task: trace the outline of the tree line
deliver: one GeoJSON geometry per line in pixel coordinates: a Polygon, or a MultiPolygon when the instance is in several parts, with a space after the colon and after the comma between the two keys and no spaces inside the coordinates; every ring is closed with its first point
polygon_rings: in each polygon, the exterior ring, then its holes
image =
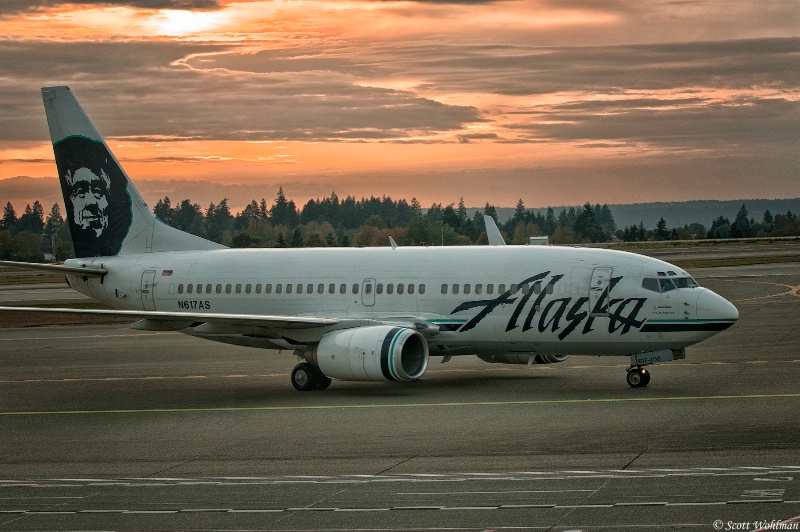
{"type": "MultiPolygon", "coordinates": [[[[155,214],[163,222],[179,229],[231,247],[314,247],[387,246],[390,237],[400,245],[472,245],[488,243],[483,216],[490,215],[497,221],[497,209],[489,204],[470,215],[461,198],[457,204],[435,203],[425,210],[416,199],[396,201],[387,196],[356,199],[352,196],[341,199],[334,193],[322,199],[312,199],[300,208],[280,188],[273,202],[252,200],[241,212],[232,213],[226,198],[205,208],[185,198],[174,206],[168,196],[159,200],[154,207],[155,214]]],[[[750,216],[744,203],[733,222],[722,215],[712,220],[710,229],[700,223],[670,228],[662,217],[654,229],[646,229],[642,223],[618,230],[609,205],[590,204],[562,209],[529,210],[520,198],[510,219],[498,226],[509,244],[526,244],[533,236],[548,236],[551,243],[564,245],[605,242],[616,240],[627,242],[717,238],[737,238],[800,235],[800,222],[792,212],[774,215],[767,210],[759,222],[750,216]]],[[[25,261],[64,260],[74,256],[69,230],[58,204],[54,204],[47,215],[38,200],[18,216],[12,204],[7,201],[0,222],[0,259],[25,261]]]]}

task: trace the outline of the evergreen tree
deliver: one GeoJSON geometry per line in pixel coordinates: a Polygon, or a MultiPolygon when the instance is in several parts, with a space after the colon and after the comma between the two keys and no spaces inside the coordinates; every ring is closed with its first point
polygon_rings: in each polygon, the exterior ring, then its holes
{"type": "Polygon", "coordinates": [[[17,222],[18,231],[27,231],[35,235],[40,235],[44,229],[44,211],[39,201],[37,200],[31,205],[26,205],[24,212],[17,222]]]}
{"type": "Polygon", "coordinates": [[[15,210],[13,206],[10,202],[7,202],[3,210],[3,214],[2,221],[0,221],[0,230],[6,230],[12,233],[17,230],[17,225],[18,219],[15,210]]]}
{"type": "Polygon", "coordinates": [[[749,214],[744,204],[743,203],[730,229],[730,236],[733,238],[745,238],[751,236],[749,214]]]}
{"type": "Polygon", "coordinates": [[[64,224],[64,220],[61,214],[59,204],[55,203],[51,208],[50,214],[47,216],[45,226],[45,232],[53,234],[57,231],[60,226],[64,224]]]}
{"type": "Polygon", "coordinates": [[[670,236],[665,219],[662,216],[657,223],[655,232],[654,233],[654,239],[660,241],[669,240],[670,236]]]}
{"type": "Polygon", "coordinates": [[[170,199],[167,195],[163,200],[159,200],[156,204],[154,208],[154,213],[157,218],[163,222],[168,225],[173,225],[173,212],[170,199]]]}
{"type": "Polygon", "coordinates": [[[468,215],[467,210],[465,206],[463,196],[462,196],[459,201],[457,209],[457,214],[459,222],[459,226],[464,224],[468,219],[468,215]]]}
{"type": "Polygon", "coordinates": [[[489,216],[493,218],[496,224],[498,223],[498,216],[495,207],[487,202],[484,208],[484,210],[483,214],[489,216]]]}

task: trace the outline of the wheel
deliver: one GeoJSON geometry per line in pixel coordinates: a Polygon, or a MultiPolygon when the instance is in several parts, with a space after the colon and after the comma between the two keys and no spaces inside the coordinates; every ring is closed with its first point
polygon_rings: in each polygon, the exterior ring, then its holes
{"type": "Polygon", "coordinates": [[[323,374],[319,367],[315,366],[310,366],[315,373],[316,384],[314,388],[316,390],[326,390],[330,385],[333,380],[323,374]]]}
{"type": "Polygon", "coordinates": [[[649,373],[646,369],[642,368],[635,368],[628,371],[627,376],[627,380],[628,384],[632,387],[641,387],[646,386],[649,382],[650,378],[649,373]]]}
{"type": "Polygon", "coordinates": [[[315,389],[318,383],[317,375],[314,369],[314,367],[307,363],[300,363],[294,367],[291,373],[291,382],[295,389],[299,391],[309,391],[315,389]]]}

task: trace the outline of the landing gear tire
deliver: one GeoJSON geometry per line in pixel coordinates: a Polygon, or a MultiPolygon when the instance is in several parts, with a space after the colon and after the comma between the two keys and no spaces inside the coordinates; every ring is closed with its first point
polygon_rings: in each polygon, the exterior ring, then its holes
{"type": "Polygon", "coordinates": [[[291,382],[295,389],[299,391],[309,391],[315,389],[318,382],[317,375],[314,367],[307,363],[300,363],[294,367],[291,373],[291,382]]]}
{"type": "Polygon", "coordinates": [[[646,386],[650,381],[650,374],[646,369],[642,368],[633,368],[628,370],[627,377],[627,383],[632,387],[642,387],[646,386]]]}
{"type": "Polygon", "coordinates": [[[296,390],[300,391],[323,390],[328,388],[332,381],[329,377],[325,376],[318,367],[312,365],[307,363],[299,363],[293,369],[291,375],[291,380],[292,384],[296,390]]]}
{"type": "Polygon", "coordinates": [[[314,389],[317,390],[325,390],[331,385],[332,379],[323,374],[321,370],[317,366],[312,366],[313,371],[314,369],[316,382],[314,389]]]}

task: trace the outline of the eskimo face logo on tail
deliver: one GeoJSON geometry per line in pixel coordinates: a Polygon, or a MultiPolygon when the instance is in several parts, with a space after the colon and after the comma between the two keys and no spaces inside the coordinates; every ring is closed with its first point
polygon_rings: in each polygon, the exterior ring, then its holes
{"type": "Polygon", "coordinates": [[[131,201],[127,189],[127,179],[103,143],[77,136],[65,138],[53,146],[75,251],[77,257],[110,256],[118,254],[132,222],[131,201]]]}

